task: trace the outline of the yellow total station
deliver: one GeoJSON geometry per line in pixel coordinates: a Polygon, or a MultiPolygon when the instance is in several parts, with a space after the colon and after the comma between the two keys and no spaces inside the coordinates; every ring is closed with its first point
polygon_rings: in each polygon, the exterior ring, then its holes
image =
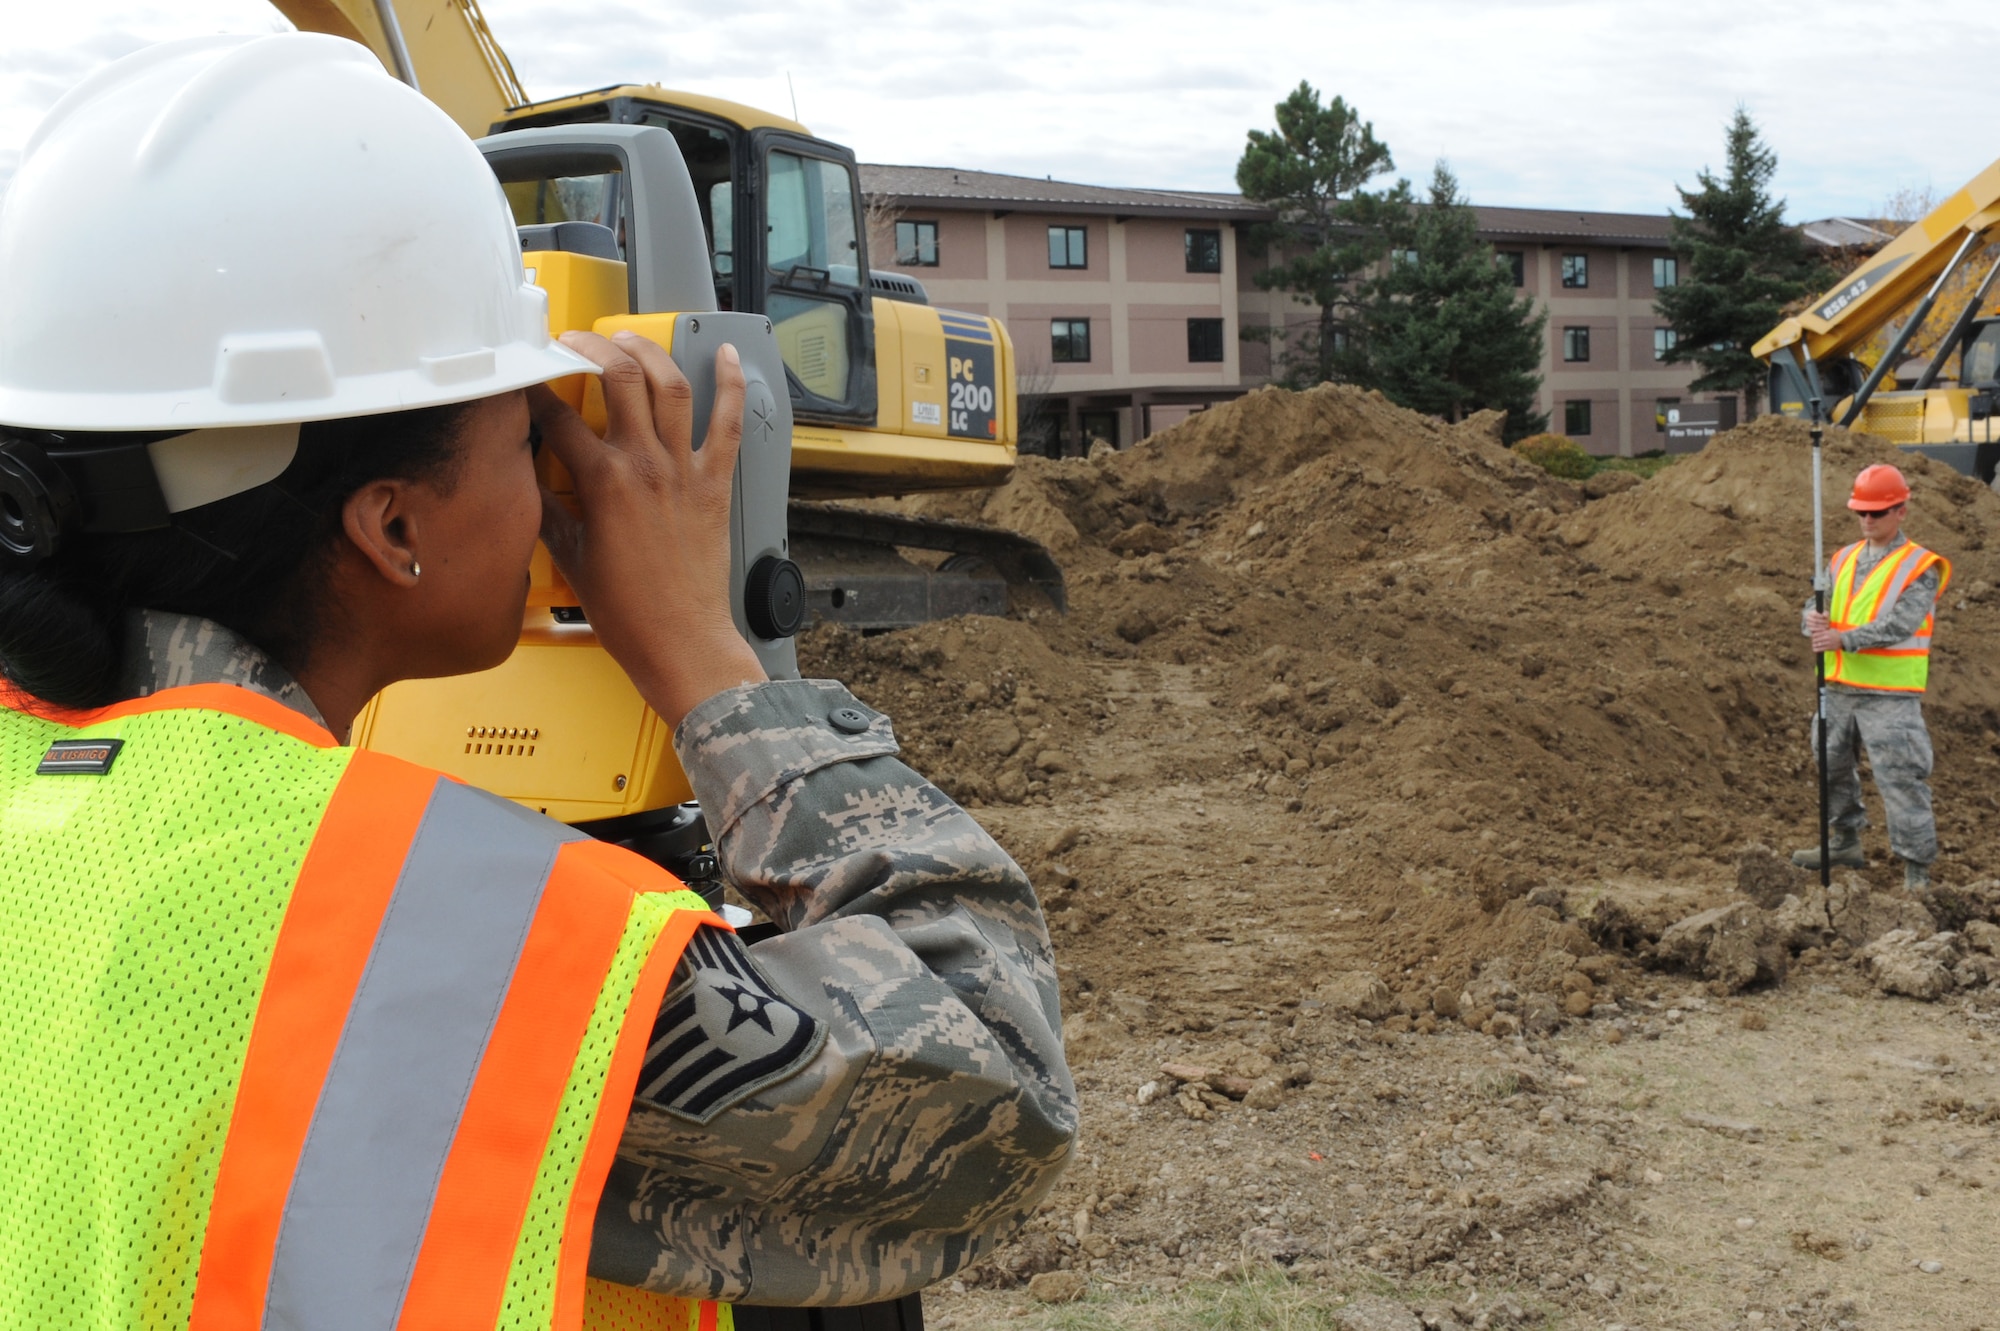
{"type": "MultiPolygon", "coordinates": [[[[637,331],[665,346],[695,389],[695,439],[702,439],[714,393],[713,358],[723,342],[736,346],[748,380],[745,435],[737,469],[732,520],[732,601],[737,624],[773,678],[797,677],[792,638],[803,612],[804,584],[789,561],[785,517],[790,466],[791,416],[783,362],[770,320],[761,315],[717,312],[702,232],[680,153],[665,130],[638,126],[594,126],[555,131],[525,131],[481,142],[510,196],[554,182],[616,172],[629,192],[625,236],[595,223],[570,222],[522,227],[525,270],[548,295],[551,330],[637,331]]],[[[483,674],[397,684],[375,699],[356,722],[355,742],[443,770],[568,823],[595,824],[670,808],[692,798],[668,729],[597,640],[573,592],[538,545],[520,644],[506,663],[483,674]]],[[[578,376],[551,384],[597,431],[605,426],[602,394],[595,376],[578,376]]],[[[569,475],[546,449],[537,460],[542,480],[558,497],[570,494],[569,475]]]]}

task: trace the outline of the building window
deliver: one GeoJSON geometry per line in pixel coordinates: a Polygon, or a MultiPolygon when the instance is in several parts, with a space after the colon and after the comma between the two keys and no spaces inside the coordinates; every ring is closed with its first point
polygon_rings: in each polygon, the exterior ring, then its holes
{"type": "Polygon", "coordinates": [[[1677,332],[1670,328],[1654,328],[1653,333],[1653,360],[1664,361],[1667,357],[1667,353],[1677,346],[1677,332]]]}
{"type": "Polygon", "coordinates": [[[1656,288],[1670,288],[1678,285],[1678,259],[1673,257],[1656,257],[1652,259],[1653,283],[1656,288]]]}
{"type": "Polygon", "coordinates": [[[1564,433],[1572,438],[1589,436],[1592,432],[1591,411],[1591,401],[1587,400],[1569,400],[1564,403],[1564,433]]]}
{"type": "Polygon", "coordinates": [[[1495,255],[1496,264],[1511,274],[1512,285],[1517,288],[1525,287],[1525,253],[1520,251],[1498,251],[1495,255]]]}
{"type": "Polygon", "coordinates": [[[1656,399],[1656,409],[1655,420],[1656,432],[1664,434],[1668,421],[1668,410],[1681,402],[1680,397],[1665,397],[1656,399]]]}
{"type": "Polygon", "coordinates": [[[1086,227],[1051,226],[1048,230],[1049,256],[1050,267],[1056,269],[1087,269],[1086,227]]]}
{"type": "Polygon", "coordinates": [[[897,221],[895,225],[896,263],[900,266],[938,266],[937,221],[897,221]]]}
{"type": "Polygon", "coordinates": [[[1413,268],[1417,266],[1419,261],[1419,252],[1414,249],[1392,249],[1390,253],[1390,261],[1393,266],[1405,266],[1413,268]]]}
{"type": "Polygon", "coordinates": [[[1052,345],[1051,360],[1057,363],[1081,363],[1091,361],[1090,324],[1088,319],[1058,319],[1052,321],[1052,345]]]}
{"type": "Polygon", "coordinates": [[[1588,362],[1590,358],[1590,329],[1586,327],[1564,327],[1563,332],[1563,357],[1566,362],[1588,362]]]}
{"type": "Polygon", "coordinates": [[[1562,270],[1561,283],[1564,288],[1587,288],[1589,284],[1588,279],[1588,256],[1584,254],[1564,254],[1562,258],[1562,270]]]}
{"type": "Polygon", "coordinates": [[[1224,359],[1223,318],[1188,318],[1187,323],[1188,359],[1191,363],[1221,363],[1224,359]]]}
{"type": "Polygon", "coordinates": [[[1221,232],[1216,229],[1187,229],[1185,233],[1185,249],[1186,271],[1190,273],[1220,273],[1222,269],[1221,232]]]}

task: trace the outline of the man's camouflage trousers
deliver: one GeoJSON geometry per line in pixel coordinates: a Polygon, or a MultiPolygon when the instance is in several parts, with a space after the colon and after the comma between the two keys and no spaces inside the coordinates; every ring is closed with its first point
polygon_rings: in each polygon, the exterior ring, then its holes
{"type": "Polygon", "coordinates": [[[1859,756],[1865,751],[1886,812],[1892,853],[1909,863],[1928,864],[1937,856],[1937,843],[1929,779],[1933,766],[1933,750],[1921,712],[1921,696],[1831,688],[1827,689],[1829,817],[1833,826],[1858,832],[1869,824],[1863,802],[1859,771],[1859,756]]]}

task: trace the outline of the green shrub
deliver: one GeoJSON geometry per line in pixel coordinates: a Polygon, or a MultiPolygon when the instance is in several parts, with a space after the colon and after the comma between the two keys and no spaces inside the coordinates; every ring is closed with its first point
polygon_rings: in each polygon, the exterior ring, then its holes
{"type": "Polygon", "coordinates": [[[1544,433],[1525,438],[1513,446],[1516,453],[1558,477],[1574,480],[1587,479],[1596,469],[1595,460],[1574,441],[1560,434],[1544,433]]]}

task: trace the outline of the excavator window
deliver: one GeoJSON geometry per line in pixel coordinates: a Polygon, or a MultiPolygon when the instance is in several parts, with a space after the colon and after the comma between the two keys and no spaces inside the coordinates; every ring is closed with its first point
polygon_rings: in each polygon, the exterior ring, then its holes
{"type": "Polygon", "coordinates": [[[766,303],[786,365],[811,398],[835,408],[849,405],[854,393],[857,332],[853,315],[863,291],[853,174],[846,164],[775,149],[768,154],[766,169],[766,252],[771,286],[766,303]]]}
{"type": "Polygon", "coordinates": [[[734,286],[734,151],[731,136],[723,130],[669,114],[659,108],[641,107],[634,118],[637,123],[664,127],[673,134],[688,169],[709,244],[719,307],[725,311],[737,308],[734,286]]]}
{"type": "Polygon", "coordinates": [[[616,228],[618,172],[580,176],[531,179],[502,184],[517,225],[523,226],[572,221],[586,221],[616,228]]]}
{"type": "Polygon", "coordinates": [[[1965,347],[1961,364],[1960,383],[1967,387],[1987,387],[2000,380],[2000,319],[1983,325],[1965,347]]]}
{"type": "Polygon", "coordinates": [[[824,279],[850,288],[859,286],[858,249],[851,176],[841,164],[774,150],[769,156],[769,263],[774,273],[785,274],[802,267],[825,275],[824,279]]]}

